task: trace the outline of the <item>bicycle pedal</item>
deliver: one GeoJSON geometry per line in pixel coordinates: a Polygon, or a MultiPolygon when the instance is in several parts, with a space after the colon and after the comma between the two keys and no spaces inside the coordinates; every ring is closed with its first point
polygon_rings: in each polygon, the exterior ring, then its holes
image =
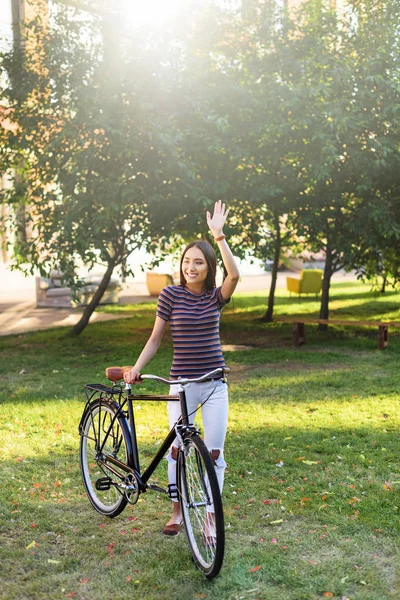
{"type": "Polygon", "coordinates": [[[111,488],[112,482],[112,480],[108,477],[103,477],[105,478],[100,478],[96,481],[95,486],[98,491],[107,491],[111,488]]]}

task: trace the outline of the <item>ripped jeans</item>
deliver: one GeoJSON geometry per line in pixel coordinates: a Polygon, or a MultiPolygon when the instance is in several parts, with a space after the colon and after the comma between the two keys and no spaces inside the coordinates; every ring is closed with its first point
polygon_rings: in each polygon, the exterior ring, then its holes
{"type": "MultiPolygon", "coordinates": [[[[196,415],[195,411],[197,407],[209,397],[201,409],[204,431],[204,442],[210,452],[214,465],[220,489],[222,494],[223,482],[226,465],[223,453],[228,421],[228,387],[226,383],[222,381],[208,381],[200,383],[190,383],[185,385],[186,399],[190,423],[192,424],[196,415]]],[[[177,455],[173,448],[178,448],[178,442],[175,438],[168,455],[168,477],[170,490],[176,490],[176,461],[172,454],[177,455]]],[[[170,428],[171,429],[181,415],[180,402],[168,402],[168,412],[170,428]]],[[[170,395],[177,395],[180,388],[180,383],[171,385],[170,390],[170,395]]],[[[179,499],[172,498],[176,503],[179,499]]]]}

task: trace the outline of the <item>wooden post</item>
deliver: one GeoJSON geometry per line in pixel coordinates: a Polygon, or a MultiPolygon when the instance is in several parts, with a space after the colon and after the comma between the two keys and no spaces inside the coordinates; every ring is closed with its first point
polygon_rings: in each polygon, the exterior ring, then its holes
{"type": "Polygon", "coordinates": [[[386,348],[388,344],[388,326],[380,325],[378,327],[378,350],[382,350],[386,348]]]}
{"type": "Polygon", "coordinates": [[[295,322],[294,324],[293,322],[292,333],[292,340],[293,346],[296,346],[301,345],[305,343],[305,328],[304,323],[300,322],[295,322]]]}

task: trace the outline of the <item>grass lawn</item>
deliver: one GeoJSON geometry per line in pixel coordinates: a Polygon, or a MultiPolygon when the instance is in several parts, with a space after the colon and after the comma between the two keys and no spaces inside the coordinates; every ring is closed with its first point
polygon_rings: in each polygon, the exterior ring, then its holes
{"type": "MultiPolygon", "coordinates": [[[[0,338],[1,373],[0,406],[0,600],[72,598],[94,600],[136,598],[151,600],[222,599],[311,600],[325,598],[360,600],[394,600],[400,598],[399,567],[399,509],[400,501],[399,384],[400,331],[389,330],[389,348],[378,352],[376,329],[335,328],[323,333],[312,326],[307,327],[307,345],[292,349],[290,324],[261,324],[259,318],[265,310],[265,295],[257,293],[237,296],[222,314],[222,343],[253,345],[251,350],[225,352],[225,358],[232,371],[230,386],[230,419],[225,451],[228,464],[223,495],[227,533],[227,547],[223,571],[209,583],[193,565],[184,534],[175,539],[164,539],[159,533],[169,515],[169,500],[150,492],[116,518],[108,521],[91,508],[82,487],[78,459],[79,438],[77,428],[84,405],[83,385],[88,382],[105,382],[104,367],[114,364],[132,364],[151,332],[155,303],[106,309],[123,313],[120,320],[90,325],[78,339],[66,337],[63,329],[0,338]]],[[[400,294],[375,295],[364,285],[352,283],[332,285],[331,316],[350,319],[400,320],[400,294]]],[[[144,466],[167,431],[166,407],[160,403],[147,403],[137,398],[137,425],[142,444],[141,461],[144,466]]],[[[319,303],[313,298],[297,300],[279,289],[275,314],[318,314],[319,303]]],[[[167,376],[172,355],[171,341],[168,334],[147,371],[167,376]]],[[[156,474],[156,481],[165,483],[167,470],[165,460],[156,474]]],[[[146,382],[138,392],[155,388],[146,382]]]]}

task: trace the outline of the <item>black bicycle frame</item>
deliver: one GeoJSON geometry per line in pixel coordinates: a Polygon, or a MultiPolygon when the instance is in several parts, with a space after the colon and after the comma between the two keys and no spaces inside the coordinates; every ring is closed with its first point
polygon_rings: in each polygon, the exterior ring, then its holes
{"type": "MultiPolygon", "coordinates": [[[[151,476],[175,439],[176,435],[176,426],[190,427],[185,391],[184,388],[178,392],[178,396],[134,395],[127,395],[119,410],[113,418],[109,426],[101,447],[97,450],[101,452],[122,407],[127,401],[128,407],[128,418],[130,433],[130,452],[133,459],[133,465],[129,466],[113,456],[107,455],[103,461],[106,466],[109,463],[116,466],[127,473],[133,472],[139,484],[140,489],[143,493],[149,486],[147,485],[151,476]],[[140,466],[133,404],[133,400],[168,401],[179,401],[181,408],[181,416],[172,428],[149,465],[144,472],[140,475],[140,466]]],[[[119,394],[121,399],[122,393],[119,394]]]]}

